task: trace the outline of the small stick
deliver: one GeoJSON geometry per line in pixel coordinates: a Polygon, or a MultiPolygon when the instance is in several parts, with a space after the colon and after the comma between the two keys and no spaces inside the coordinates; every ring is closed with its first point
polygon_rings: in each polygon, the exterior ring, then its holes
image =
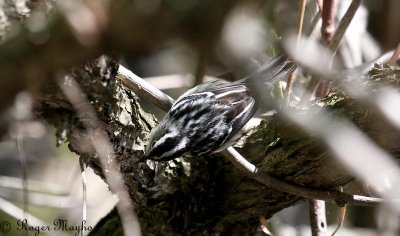
{"type": "Polygon", "coordinates": [[[79,157],[79,163],[81,172],[82,182],[82,221],[86,221],[87,219],[87,187],[86,172],[84,163],[81,157],[79,157]]]}
{"type": "MultiPolygon", "coordinates": [[[[297,46],[298,48],[301,38],[303,25],[304,21],[304,17],[306,5],[306,0],[300,0],[299,9],[298,19],[297,21],[298,25],[297,26],[297,46]]],[[[286,97],[286,101],[289,102],[292,89],[295,79],[295,71],[293,71],[288,78],[287,83],[286,92],[285,90],[286,97]]]]}
{"type": "Polygon", "coordinates": [[[396,48],[392,56],[388,62],[387,63],[387,64],[392,65],[396,65],[396,61],[400,58],[400,43],[399,43],[396,48]]]}
{"type": "MultiPolygon", "coordinates": [[[[26,158],[24,150],[23,141],[23,137],[21,129],[22,129],[22,121],[18,121],[17,128],[16,132],[17,132],[16,142],[19,161],[21,165],[22,173],[22,177],[23,197],[23,208],[24,214],[28,213],[29,193],[28,189],[27,174],[27,169],[26,158]]],[[[26,217],[25,215],[23,216],[26,217]]]]}
{"type": "MultiPolygon", "coordinates": [[[[332,40],[334,34],[335,28],[335,0],[324,0],[323,3],[322,17],[321,36],[321,41],[324,46],[327,46],[332,40]]],[[[320,81],[320,82],[317,88],[316,93],[316,97],[321,98],[323,98],[327,96],[329,92],[329,81],[323,78],[318,80],[320,81]]]]}
{"type": "Polygon", "coordinates": [[[320,200],[309,199],[309,206],[310,222],[311,226],[312,236],[321,236],[326,235],[327,231],[326,215],[325,210],[325,202],[320,200]]]}
{"type": "Polygon", "coordinates": [[[331,236],[334,236],[339,230],[343,224],[345,217],[346,209],[346,205],[345,205],[341,207],[340,208],[340,214],[339,221],[337,227],[334,232],[333,232],[331,236]]]}
{"type": "Polygon", "coordinates": [[[174,101],[171,97],[162,92],[133,73],[131,71],[120,65],[118,71],[117,79],[120,79],[125,86],[135,93],[139,95],[144,99],[152,103],[158,107],[163,110],[169,110],[172,105],[174,101]]]}

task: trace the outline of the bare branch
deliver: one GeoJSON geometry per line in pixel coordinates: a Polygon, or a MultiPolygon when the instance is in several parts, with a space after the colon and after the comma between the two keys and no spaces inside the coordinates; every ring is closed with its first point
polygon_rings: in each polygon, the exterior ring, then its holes
{"type": "MultiPolygon", "coordinates": [[[[28,213],[24,212],[24,210],[10,202],[2,198],[0,198],[0,209],[7,214],[11,216],[15,219],[25,219],[27,220],[26,224],[29,225],[36,225],[34,226],[41,225],[47,225],[46,223],[32,215],[28,213]]],[[[54,231],[55,235],[60,235],[55,232],[54,231]]]]}
{"type": "Polygon", "coordinates": [[[314,17],[313,18],[308,29],[305,34],[308,37],[312,34],[315,29],[317,24],[321,18],[321,11],[318,10],[314,17]]]}
{"type": "Polygon", "coordinates": [[[315,236],[321,236],[326,235],[327,231],[326,215],[325,210],[325,202],[320,200],[317,200],[309,199],[309,208],[310,220],[312,235],[315,236]]]}
{"type": "Polygon", "coordinates": [[[299,7],[299,12],[297,22],[297,31],[296,33],[298,37],[298,39],[297,37],[298,44],[301,38],[303,25],[304,23],[304,17],[306,5],[307,1],[303,0],[300,0],[299,7]]]}
{"type": "Polygon", "coordinates": [[[335,29],[335,4],[335,0],[324,0],[323,3],[322,17],[321,36],[322,43],[327,46],[331,41],[333,37],[335,29]]]}
{"type": "Polygon", "coordinates": [[[160,108],[165,111],[169,110],[172,105],[174,101],[171,97],[162,92],[133,73],[131,71],[120,65],[118,71],[117,79],[120,79],[124,85],[135,93],[139,95],[144,99],[154,104],[160,108]]]}
{"type": "Polygon", "coordinates": [[[268,175],[259,171],[233,148],[230,147],[224,151],[222,151],[226,158],[232,163],[246,174],[268,187],[270,187],[280,191],[289,193],[295,195],[300,196],[311,199],[317,199],[327,201],[334,201],[339,205],[348,204],[364,206],[374,206],[384,201],[383,199],[378,198],[354,195],[343,193],[339,191],[333,190],[328,190],[324,191],[316,189],[309,188],[293,185],[268,175]]]}
{"type": "Polygon", "coordinates": [[[339,47],[340,42],[344,35],[354,16],[362,2],[362,0],[353,0],[351,4],[345,14],[341,20],[329,45],[329,49],[335,54],[339,47]]]}

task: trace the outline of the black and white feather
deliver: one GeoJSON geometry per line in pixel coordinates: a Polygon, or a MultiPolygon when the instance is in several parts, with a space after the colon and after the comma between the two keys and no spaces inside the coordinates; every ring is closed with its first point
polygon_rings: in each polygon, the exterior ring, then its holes
{"type": "Polygon", "coordinates": [[[268,92],[268,87],[272,87],[272,84],[287,77],[295,69],[295,64],[287,59],[284,55],[273,58],[262,66],[256,71],[245,78],[236,82],[214,81],[201,84],[187,91],[177,99],[170,110],[159,124],[151,132],[148,144],[145,151],[145,159],[151,159],[157,161],[168,161],[183,155],[188,156],[196,156],[218,152],[230,146],[236,140],[236,136],[242,128],[254,114],[257,110],[262,100],[268,92]]]}

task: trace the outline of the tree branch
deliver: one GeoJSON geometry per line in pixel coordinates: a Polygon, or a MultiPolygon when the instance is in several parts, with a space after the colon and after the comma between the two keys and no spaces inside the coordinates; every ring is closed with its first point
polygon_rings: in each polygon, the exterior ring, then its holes
{"type": "MultiPolygon", "coordinates": [[[[258,170],[254,165],[249,162],[232,147],[230,147],[221,152],[230,162],[248,176],[255,179],[266,186],[280,191],[311,199],[317,199],[327,201],[333,201],[340,205],[347,204],[366,206],[374,206],[384,201],[383,199],[371,197],[352,195],[333,190],[321,191],[321,190],[297,186],[290,184],[273,177],[267,175],[258,170]]],[[[119,68],[118,73],[124,72],[124,76],[117,76],[117,78],[124,78],[122,81],[125,86],[139,92],[136,95],[146,97],[153,96],[152,100],[158,100],[156,104],[166,103],[172,100],[164,100],[168,95],[161,96],[162,92],[157,89],[135,75],[127,69],[120,65],[119,68]],[[139,89],[145,87],[147,89],[139,89]]]]}
{"type": "Polygon", "coordinates": [[[308,202],[309,202],[309,206],[310,222],[311,226],[312,236],[322,236],[326,235],[327,231],[326,215],[325,210],[325,202],[323,201],[310,199],[308,202]]]}

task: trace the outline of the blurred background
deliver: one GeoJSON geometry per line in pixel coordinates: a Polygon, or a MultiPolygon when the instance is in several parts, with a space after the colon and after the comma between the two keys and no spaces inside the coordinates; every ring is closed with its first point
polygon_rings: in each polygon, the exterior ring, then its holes
{"type": "MultiPolygon", "coordinates": [[[[280,44],[281,38],[296,31],[298,12],[300,1],[286,0],[259,0],[237,6],[221,16],[221,34],[212,34],[218,27],[208,19],[223,10],[219,9],[206,15],[197,15],[193,21],[186,21],[182,28],[186,37],[170,35],[159,39],[155,38],[151,39],[151,46],[139,44],[127,53],[118,50],[123,65],[158,88],[175,98],[189,88],[202,81],[200,74],[230,80],[241,78],[244,74],[239,70],[231,70],[255,52],[264,52],[271,57],[282,51],[280,44]],[[203,54],[203,49],[214,48],[215,52],[211,56],[203,54]],[[212,42],[212,46],[203,43],[212,42]]],[[[35,220],[37,225],[48,225],[55,219],[67,219],[71,225],[80,225],[82,217],[82,178],[77,156],[70,152],[66,143],[58,143],[54,135],[55,131],[51,126],[35,118],[31,110],[33,101],[31,95],[21,91],[0,119],[7,124],[0,146],[0,221],[10,222],[28,217],[35,220]]],[[[358,10],[345,36],[336,57],[344,68],[352,68],[377,58],[385,52],[394,49],[400,41],[400,0],[366,0],[358,10]]],[[[22,21],[37,27],[42,17],[51,18],[55,8],[60,7],[56,1],[1,0],[0,5],[0,35],[5,40],[17,31],[13,28],[22,21]],[[40,3],[40,11],[31,10],[40,3]]],[[[386,227],[390,235],[398,235],[400,222],[397,216],[383,208],[374,208],[350,206],[347,210],[347,214],[344,225],[338,235],[376,235],[377,227],[386,227]]],[[[106,184],[89,167],[86,171],[87,185],[87,225],[93,226],[113,208],[118,199],[110,193],[106,184]]],[[[270,221],[272,231],[279,235],[310,235],[308,208],[307,204],[300,204],[277,213],[270,221]]],[[[133,14],[152,14],[167,4],[179,18],[195,11],[199,4],[197,0],[178,1],[174,0],[135,0],[133,14]]],[[[312,21],[318,10],[317,1],[308,0],[306,9],[303,32],[316,38],[320,37],[321,20],[312,28],[312,21]]],[[[339,209],[333,204],[327,204],[327,219],[330,233],[337,226],[339,209]]],[[[346,11],[351,0],[336,1],[335,19],[337,24],[346,11]]],[[[346,186],[346,191],[360,194],[368,191],[356,183],[352,183],[346,186]]],[[[165,113],[142,100],[144,109],[161,118],[165,113]]],[[[52,35],[41,35],[37,37],[32,34],[32,41],[39,43],[52,35]]],[[[85,18],[78,14],[75,19],[83,24],[85,18]]],[[[7,235],[18,235],[22,233],[12,229],[7,235]]],[[[134,26],[130,30],[139,32],[143,30],[134,26]]],[[[152,21],[142,27],[154,27],[152,21]]],[[[165,32],[157,32],[154,36],[161,35],[165,32]]],[[[210,1],[205,5],[214,3],[210,1]]]]}

